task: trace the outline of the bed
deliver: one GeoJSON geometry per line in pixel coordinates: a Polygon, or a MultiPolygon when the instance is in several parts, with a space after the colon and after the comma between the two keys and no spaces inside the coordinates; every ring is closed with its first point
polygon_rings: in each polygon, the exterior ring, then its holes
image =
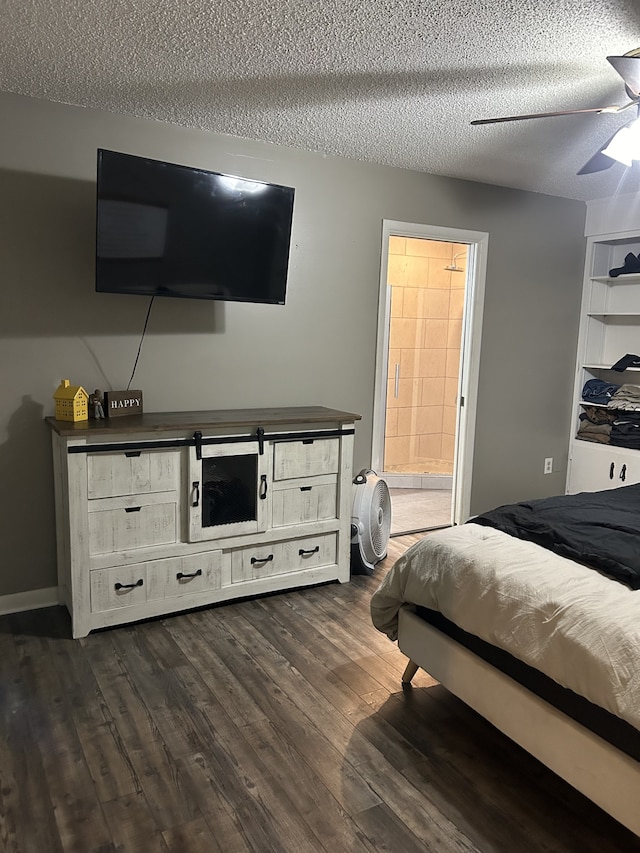
{"type": "Polygon", "coordinates": [[[409,683],[419,667],[636,834],[640,836],[640,484],[607,491],[557,497],[509,505],[478,516],[466,524],[430,533],[408,550],[391,568],[370,600],[373,625],[394,641],[409,659],[402,681],[409,683]]]}

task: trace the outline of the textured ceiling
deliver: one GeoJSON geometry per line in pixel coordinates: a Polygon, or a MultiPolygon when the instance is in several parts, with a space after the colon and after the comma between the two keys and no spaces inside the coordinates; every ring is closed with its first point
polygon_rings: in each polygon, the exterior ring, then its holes
{"type": "Polygon", "coordinates": [[[600,174],[579,176],[575,174],[616,129],[634,118],[635,108],[618,115],[569,116],[477,127],[468,124],[474,118],[599,106],[626,101],[623,83],[605,58],[640,47],[640,0],[306,0],[1,0],[0,89],[29,96],[154,119],[346,157],[580,199],[596,198],[640,189],[639,164],[628,170],[618,164],[600,174]]]}

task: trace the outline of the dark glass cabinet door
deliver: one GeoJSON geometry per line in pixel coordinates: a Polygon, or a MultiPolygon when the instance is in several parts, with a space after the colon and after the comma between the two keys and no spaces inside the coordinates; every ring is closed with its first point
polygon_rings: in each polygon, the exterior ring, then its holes
{"type": "Polygon", "coordinates": [[[225,456],[202,460],[202,526],[207,527],[240,522],[257,521],[257,499],[256,487],[258,468],[257,464],[258,460],[257,455],[225,456]]]}
{"type": "Polygon", "coordinates": [[[189,524],[191,541],[263,531],[265,527],[266,509],[269,493],[266,471],[266,452],[260,455],[255,447],[244,445],[230,445],[202,447],[202,459],[196,459],[194,449],[190,453],[190,517],[189,524]]]}

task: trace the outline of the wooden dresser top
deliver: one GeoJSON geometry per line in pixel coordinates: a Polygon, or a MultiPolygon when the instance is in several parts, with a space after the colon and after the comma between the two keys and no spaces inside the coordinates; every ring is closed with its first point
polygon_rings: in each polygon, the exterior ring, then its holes
{"type": "Polygon", "coordinates": [[[168,430],[199,430],[256,427],[268,427],[299,423],[313,424],[346,423],[361,419],[362,415],[318,406],[242,409],[232,409],[190,412],[153,412],[136,415],[75,422],[60,421],[51,416],[44,418],[53,431],[62,436],[100,435],[160,432],[168,430]]]}

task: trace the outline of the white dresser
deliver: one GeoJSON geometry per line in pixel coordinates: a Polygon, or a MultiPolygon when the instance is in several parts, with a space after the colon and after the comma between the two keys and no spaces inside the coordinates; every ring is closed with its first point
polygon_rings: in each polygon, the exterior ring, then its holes
{"type": "Polygon", "coordinates": [[[160,413],[77,423],[46,419],[52,431],[54,461],[59,597],[71,613],[73,637],[85,637],[91,630],[265,592],[288,589],[331,580],[349,581],[354,424],[360,415],[319,407],[160,413]]]}

